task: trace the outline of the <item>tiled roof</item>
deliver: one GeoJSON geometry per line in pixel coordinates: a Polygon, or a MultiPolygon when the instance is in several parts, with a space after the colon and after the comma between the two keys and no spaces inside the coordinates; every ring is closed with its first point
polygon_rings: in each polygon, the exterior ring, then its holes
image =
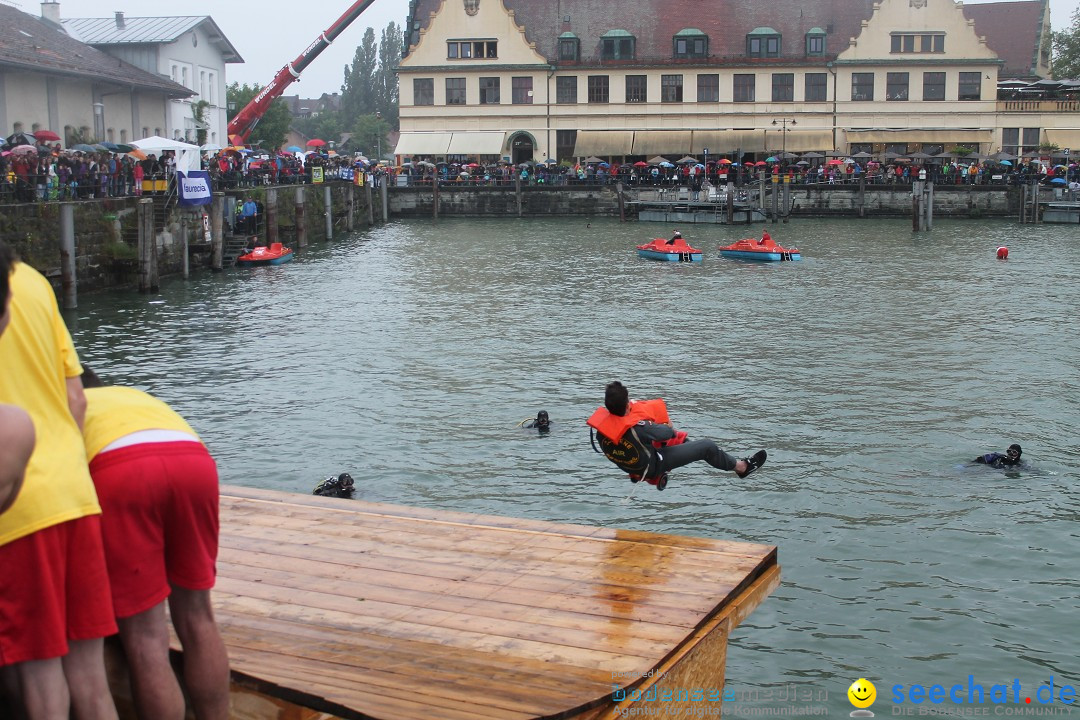
{"type": "MultiPolygon", "coordinates": [[[[602,36],[612,30],[625,30],[636,37],[636,57],[639,62],[671,61],[673,37],[686,28],[701,29],[709,38],[709,62],[777,63],[777,59],[749,61],[746,57],[746,36],[756,28],[771,27],[782,36],[782,52],[779,62],[801,60],[805,55],[803,38],[811,30],[824,29],[826,36],[826,61],[847,48],[850,40],[861,32],[861,23],[872,16],[874,0],[712,0],[708,3],[701,0],[598,0],[484,0],[503,3],[525,27],[528,39],[535,43],[539,52],[554,63],[557,56],[557,37],[569,31],[579,38],[582,63],[599,62],[602,36]]],[[[1020,67],[1029,75],[1038,46],[1040,14],[1046,0],[963,5],[965,16],[975,19],[977,34],[986,36],[989,47],[1006,61],[1006,68],[1020,67]]],[[[432,12],[439,10],[445,0],[415,0],[416,10],[412,19],[426,29],[432,12]]],[[[410,35],[410,43],[419,36],[410,35]]]]}
{"type": "Polygon", "coordinates": [[[164,77],[146,72],[74,39],[52,23],[0,3],[0,66],[47,73],[53,73],[113,82],[125,86],[159,90],[176,97],[189,97],[193,92],[164,77]]]}
{"type": "Polygon", "coordinates": [[[236,49],[228,40],[210,16],[140,17],[124,17],[123,19],[123,27],[118,27],[117,18],[64,18],[62,22],[66,30],[81,41],[91,45],[146,44],[174,42],[188,32],[205,25],[204,30],[221,50],[226,62],[234,63],[243,61],[236,49]]]}
{"type": "Polygon", "coordinates": [[[963,5],[964,16],[975,21],[975,30],[978,35],[986,36],[988,44],[1005,63],[1000,73],[1000,77],[1025,77],[1034,75],[1038,62],[1037,52],[1042,31],[1046,0],[1029,0],[1025,1],[963,5]]]}

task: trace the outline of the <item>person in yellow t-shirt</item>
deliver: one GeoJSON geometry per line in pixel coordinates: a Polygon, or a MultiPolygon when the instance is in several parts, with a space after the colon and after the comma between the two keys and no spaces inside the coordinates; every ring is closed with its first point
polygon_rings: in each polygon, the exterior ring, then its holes
{"type": "MultiPolygon", "coordinates": [[[[25,475],[25,470],[35,443],[35,434],[32,421],[27,413],[20,408],[10,405],[0,405],[0,514],[7,510],[13,503],[19,492],[25,475]]],[[[8,324],[10,317],[9,305],[10,297],[10,277],[13,258],[6,246],[0,245],[0,317],[0,337],[8,324]]]]}
{"type": "Polygon", "coordinates": [[[42,275],[24,263],[16,262],[10,277],[10,321],[0,340],[0,402],[21,407],[32,419],[38,440],[29,460],[22,489],[9,510],[0,515],[0,655],[0,669],[18,678],[27,715],[32,719],[67,717],[71,707],[80,719],[114,720],[117,716],[105,674],[102,639],[116,631],[100,529],[100,511],[82,447],[80,427],[85,408],[78,357],[58,309],[53,288],[42,275]]]}
{"type": "Polygon", "coordinates": [[[210,593],[215,581],[219,531],[219,490],[216,464],[189,424],[163,401],[132,387],[105,387],[93,372],[85,368],[83,378],[87,403],[84,437],[90,469],[102,509],[102,530],[112,595],[122,644],[128,657],[140,660],[129,665],[136,711],[141,718],[183,718],[185,702],[169,660],[169,635],[164,608],[167,599],[172,623],[183,647],[183,675],[195,716],[201,720],[227,720],[229,709],[228,657],[213,616],[210,593]]]}

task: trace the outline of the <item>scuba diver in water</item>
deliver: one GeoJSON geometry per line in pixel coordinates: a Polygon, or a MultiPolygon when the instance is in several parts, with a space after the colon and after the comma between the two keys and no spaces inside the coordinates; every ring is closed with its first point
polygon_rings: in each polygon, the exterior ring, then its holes
{"type": "Polygon", "coordinates": [[[338,476],[330,476],[318,484],[314,489],[312,494],[321,496],[343,498],[351,498],[355,490],[353,478],[348,473],[343,473],[338,476]]]}
{"type": "Polygon", "coordinates": [[[540,434],[544,434],[550,432],[551,424],[548,412],[545,410],[540,410],[535,418],[523,420],[518,426],[527,429],[536,429],[540,434]]]}
{"type": "Polygon", "coordinates": [[[999,469],[1013,467],[1020,465],[1021,459],[1022,449],[1020,445],[1014,443],[1008,447],[1007,452],[1003,454],[996,452],[987,453],[974,459],[972,462],[983,464],[999,469]]]}
{"type": "Polygon", "coordinates": [[[713,440],[703,439],[687,442],[687,433],[673,429],[663,400],[631,401],[627,388],[617,381],[606,385],[604,407],[598,408],[586,423],[597,432],[602,453],[621,469],[629,474],[631,481],[636,483],[643,479],[661,490],[666,488],[670,470],[701,460],[718,469],[735,472],[740,478],[744,478],[763,465],[768,457],[764,449],[747,458],[737,459],[720,449],[713,440]]]}

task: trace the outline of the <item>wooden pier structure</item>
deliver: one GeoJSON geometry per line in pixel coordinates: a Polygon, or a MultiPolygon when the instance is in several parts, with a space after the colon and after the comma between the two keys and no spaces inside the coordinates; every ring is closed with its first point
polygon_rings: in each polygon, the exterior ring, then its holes
{"type": "Polygon", "coordinates": [[[633,706],[702,708],[703,702],[686,697],[693,687],[722,693],[728,634],[780,584],[775,546],[379,504],[229,486],[222,490],[219,577],[213,596],[217,619],[228,649],[233,680],[232,717],[245,719],[324,720],[331,718],[374,718],[380,720],[523,720],[537,718],[613,719],[633,706]]]}

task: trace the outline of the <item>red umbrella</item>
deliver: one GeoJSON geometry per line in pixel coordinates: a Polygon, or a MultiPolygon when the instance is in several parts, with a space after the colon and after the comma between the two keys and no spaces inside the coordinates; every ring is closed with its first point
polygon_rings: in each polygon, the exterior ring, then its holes
{"type": "Polygon", "coordinates": [[[321,139],[316,138],[306,141],[308,146],[316,147],[325,146],[327,142],[321,139]]]}
{"type": "Polygon", "coordinates": [[[52,131],[48,130],[38,130],[33,133],[38,140],[47,141],[59,141],[60,139],[59,135],[52,131]]]}
{"type": "Polygon", "coordinates": [[[647,163],[643,161],[639,161],[635,163],[632,166],[641,168],[645,167],[648,167],[648,163],[647,163]]]}
{"type": "Polygon", "coordinates": [[[753,164],[756,166],[767,166],[767,163],[764,161],[757,161],[757,162],[753,164]]]}

